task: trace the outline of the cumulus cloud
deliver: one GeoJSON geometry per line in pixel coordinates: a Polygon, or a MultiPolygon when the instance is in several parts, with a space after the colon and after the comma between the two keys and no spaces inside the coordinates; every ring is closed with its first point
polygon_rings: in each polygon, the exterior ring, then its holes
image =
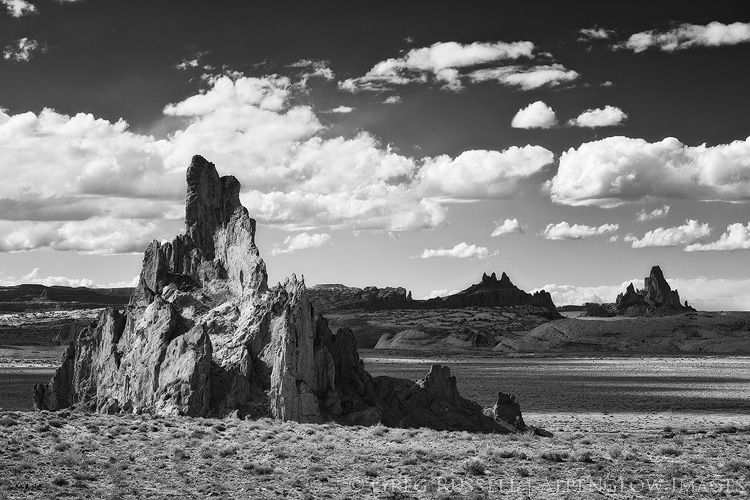
{"type": "Polygon", "coordinates": [[[685,245],[693,243],[710,235],[712,229],[707,222],[702,224],[695,220],[686,220],[685,224],[680,226],[667,228],[661,227],[649,231],[640,239],[630,234],[625,237],[624,240],[631,243],[632,248],[661,247],[671,247],[685,245]]]}
{"type": "Polygon", "coordinates": [[[285,238],[282,248],[277,246],[271,250],[272,255],[291,253],[301,250],[319,248],[329,242],[331,238],[331,235],[326,233],[314,233],[312,234],[305,232],[285,238]]]}
{"type": "Polygon", "coordinates": [[[234,173],[243,185],[242,201],[258,221],[291,229],[330,227],[398,231],[437,227],[446,221],[446,201],[514,196],[519,181],[533,174],[552,161],[553,153],[535,145],[501,151],[468,151],[455,157],[442,156],[417,159],[401,155],[365,131],[351,137],[324,137],[326,130],[310,106],[294,105],[293,93],[299,90],[299,83],[280,76],[253,78],[235,75],[205,78],[205,90],[165,107],[163,114],[182,118],[184,126],[164,139],[130,131],[125,120],[113,122],[82,113],[70,117],[49,109],[12,115],[0,109],[0,177],[0,251],[23,251],[39,248],[109,253],[141,251],[150,238],[178,233],[184,208],[185,166],[197,151],[216,164],[221,173],[234,173]]]}
{"type": "Polygon", "coordinates": [[[456,90],[462,87],[459,69],[506,60],[514,60],[523,57],[531,57],[534,49],[533,43],[526,41],[508,43],[504,42],[476,42],[468,44],[453,42],[438,42],[428,47],[411,49],[402,57],[392,58],[379,62],[363,76],[349,79],[339,82],[339,88],[349,92],[372,91],[382,91],[397,85],[419,82],[435,81],[450,89],[456,90]]]}
{"type": "Polygon", "coordinates": [[[685,145],[673,137],[653,143],[644,140],[617,136],[586,143],[562,153],[557,174],[548,185],[551,198],[555,203],[578,206],[587,205],[609,207],[657,198],[677,198],[710,201],[750,201],[750,139],[710,147],[705,145],[693,147],[685,145]]]}
{"type": "Polygon", "coordinates": [[[623,43],[616,45],[615,48],[628,49],[636,53],[642,52],[652,48],[667,52],[673,52],[696,47],[715,47],[750,42],[750,23],[737,22],[729,24],[724,24],[720,22],[711,22],[706,25],[682,24],[672,29],[665,31],[650,30],[633,34],[623,43]]]}
{"type": "Polygon", "coordinates": [[[452,248],[447,249],[440,247],[437,249],[425,249],[419,257],[423,259],[434,258],[451,258],[474,259],[485,259],[497,255],[498,252],[491,252],[485,247],[472,244],[470,245],[465,242],[461,242],[452,248]]]}
{"type": "Polygon", "coordinates": [[[513,196],[517,190],[518,181],[541,171],[543,167],[551,163],[554,157],[552,152],[540,146],[528,146],[521,147],[511,147],[501,152],[496,151],[476,150],[467,151],[454,158],[444,155],[427,159],[417,175],[417,189],[423,196],[432,197],[471,199],[504,198],[513,196]]]}
{"type": "MultiPolygon", "coordinates": [[[[679,291],[682,300],[688,300],[690,304],[700,310],[717,310],[734,311],[750,309],[750,279],[708,279],[704,277],[697,278],[666,278],[671,288],[679,291]]],[[[531,292],[542,290],[549,292],[556,305],[580,305],[587,302],[602,303],[611,303],[615,301],[618,294],[623,293],[629,284],[633,283],[636,288],[643,288],[643,278],[625,281],[618,285],[583,286],[548,284],[531,292]]]]}
{"type": "Polygon", "coordinates": [[[500,224],[498,220],[498,225],[491,234],[491,237],[497,237],[509,234],[523,234],[525,230],[524,228],[516,218],[512,219],[506,219],[500,224]]]}
{"type": "Polygon", "coordinates": [[[536,101],[519,110],[513,118],[511,124],[512,127],[525,129],[540,128],[547,129],[557,125],[557,117],[552,108],[542,101],[536,101]]]}
{"type": "Polygon", "coordinates": [[[579,78],[580,74],[559,64],[539,65],[528,68],[517,66],[509,66],[481,69],[470,73],[469,78],[474,82],[494,81],[509,86],[519,87],[525,90],[530,90],[545,87],[554,87],[571,82],[579,78]]]}
{"type": "Polygon", "coordinates": [[[744,250],[750,250],[750,222],[745,225],[741,223],[734,223],[727,226],[727,230],[721,235],[717,241],[704,244],[694,243],[687,246],[684,250],[689,252],[696,251],[721,251],[744,250]]]}
{"type": "Polygon", "coordinates": [[[397,95],[392,95],[394,96],[389,96],[382,102],[385,104],[398,104],[403,102],[401,97],[397,95]]]}
{"type": "Polygon", "coordinates": [[[25,37],[14,41],[5,47],[3,54],[4,59],[7,60],[19,62],[28,62],[36,53],[45,53],[47,49],[46,45],[36,40],[25,37]]]}
{"type": "Polygon", "coordinates": [[[607,104],[604,108],[589,109],[580,114],[577,118],[573,119],[568,122],[571,126],[591,128],[614,126],[620,125],[626,119],[628,115],[618,108],[607,104]]]}
{"type": "Polygon", "coordinates": [[[337,107],[330,110],[331,113],[338,113],[342,114],[351,113],[354,109],[354,108],[342,105],[337,107]]]}
{"type": "Polygon", "coordinates": [[[555,224],[548,224],[542,234],[547,240],[574,240],[591,238],[593,236],[614,232],[619,228],[619,224],[604,224],[597,227],[578,224],[571,225],[565,221],[555,224]]]}
{"type": "Polygon", "coordinates": [[[670,207],[666,205],[661,206],[663,207],[657,208],[650,212],[646,212],[645,209],[640,211],[637,216],[637,221],[640,222],[647,222],[647,221],[659,218],[664,218],[669,213],[670,207]]]}
{"type": "Polygon", "coordinates": [[[0,1],[6,8],[9,14],[13,17],[20,17],[37,12],[36,6],[25,0],[0,0],[0,1]]]}

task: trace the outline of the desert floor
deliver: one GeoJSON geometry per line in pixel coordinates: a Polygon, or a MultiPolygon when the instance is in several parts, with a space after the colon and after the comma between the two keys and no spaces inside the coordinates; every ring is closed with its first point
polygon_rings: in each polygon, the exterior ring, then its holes
{"type": "Polygon", "coordinates": [[[0,371],[0,480],[0,498],[368,498],[391,499],[430,498],[749,498],[750,492],[750,357],[666,357],[662,356],[509,358],[491,354],[405,356],[402,352],[361,351],[369,372],[415,379],[422,378],[434,362],[450,365],[463,395],[490,407],[498,390],[516,394],[527,423],[553,431],[552,439],[530,435],[483,435],[415,429],[365,428],[276,422],[130,416],[85,415],[74,412],[42,413],[12,411],[28,407],[32,382],[48,380],[52,369],[34,352],[35,363],[4,362],[0,371]]]}

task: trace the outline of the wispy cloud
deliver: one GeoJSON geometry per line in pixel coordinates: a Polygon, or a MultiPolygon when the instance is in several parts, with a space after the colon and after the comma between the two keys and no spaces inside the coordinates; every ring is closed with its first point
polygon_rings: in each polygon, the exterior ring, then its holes
{"type": "Polygon", "coordinates": [[[531,90],[543,87],[554,87],[571,82],[579,78],[580,74],[575,71],[566,68],[560,64],[540,65],[525,68],[518,66],[507,66],[496,68],[488,68],[477,70],[469,74],[469,78],[474,82],[494,81],[509,86],[519,87],[525,90],[531,90]]]}
{"type": "Polygon", "coordinates": [[[351,113],[354,109],[353,107],[343,106],[343,105],[332,109],[328,112],[333,113],[346,114],[351,113]]]}
{"type": "Polygon", "coordinates": [[[615,48],[631,50],[636,53],[640,53],[652,48],[665,52],[673,52],[698,47],[715,47],[750,42],[750,23],[737,22],[729,24],[714,21],[706,25],[682,24],[674,28],[664,31],[653,30],[636,33],[630,36],[626,42],[615,45],[615,48]]]}
{"type": "Polygon", "coordinates": [[[650,212],[646,212],[645,209],[640,211],[637,216],[637,222],[646,222],[655,219],[662,218],[666,217],[670,210],[670,206],[666,205],[661,206],[663,207],[657,208],[650,212]]]}
{"type": "Polygon", "coordinates": [[[456,90],[462,87],[460,69],[507,60],[514,60],[523,57],[531,57],[534,49],[534,44],[526,41],[508,43],[504,42],[476,42],[468,44],[453,42],[438,42],[428,47],[411,49],[402,57],[389,58],[376,64],[363,76],[349,79],[339,82],[339,87],[343,90],[351,92],[368,91],[380,91],[409,83],[433,81],[442,84],[445,88],[456,90]]]}
{"type": "Polygon", "coordinates": [[[610,30],[599,27],[595,27],[591,28],[584,28],[579,30],[579,34],[578,41],[585,42],[589,42],[593,40],[607,40],[613,37],[614,33],[614,30],[610,30]]]}

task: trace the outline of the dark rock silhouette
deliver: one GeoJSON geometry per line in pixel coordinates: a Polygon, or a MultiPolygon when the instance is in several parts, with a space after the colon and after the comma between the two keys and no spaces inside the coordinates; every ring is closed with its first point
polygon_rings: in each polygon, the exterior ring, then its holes
{"type": "MultiPolygon", "coordinates": [[[[480,406],[461,397],[448,367],[434,366],[425,379],[416,382],[385,377],[372,377],[365,371],[352,330],[343,327],[332,333],[325,318],[314,313],[304,282],[294,276],[269,289],[266,268],[255,244],[256,224],[239,201],[239,183],[233,176],[219,177],[213,164],[196,155],[187,171],[186,232],[167,243],[151,242],[145,252],[139,283],[124,311],[109,307],[96,321],[78,333],[65,352],[62,364],[48,384],[34,386],[35,407],[53,411],[73,406],[86,410],[113,414],[123,412],[199,416],[265,416],[302,422],[335,421],[352,424],[383,424],[391,426],[494,432],[507,432],[521,429],[484,412],[480,406]]],[[[515,293],[515,288],[501,280],[503,288],[515,293]]],[[[491,289],[502,289],[494,283],[485,284],[491,289]]]]}
{"type": "Polygon", "coordinates": [[[618,315],[632,316],[659,315],[672,315],[695,311],[695,309],[689,306],[686,301],[684,305],[680,302],[678,290],[672,290],[664,276],[661,269],[658,265],[652,267],[649,276],[644,279],[644,289],[636,290],[631,282],[625,292],[619,295],[614,305],[614,309],[618,315]]]}
{"type": "Polygon", "coordinates": [[[557,319],[561,317],[549,293],[543,290],[530,294],[520,289],[513,284],[504,271],[499,281],[495,273],[488,275],[484,272],[480,282],[452,295],[425,300],[413,300],[404,288],[385,288],[367,287],[363,289],[348,287],[341,285],[317,285],[311,288],[311,301],[320,306],[324,311],[361,310],[372,311],[394,309],[438,309],[445,308],[456,309],[468,307],[490,307],[537,306],[547,310],[549,319],[557,319]]]}

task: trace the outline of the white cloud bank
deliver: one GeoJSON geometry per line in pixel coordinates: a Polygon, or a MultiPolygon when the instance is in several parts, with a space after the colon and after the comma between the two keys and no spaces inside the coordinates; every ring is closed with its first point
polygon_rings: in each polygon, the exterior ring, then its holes
{"type": "Polygon", "coordinates": [[[497,252],[490,253],[490,251],[485,247],[479,246],[472,244],[470,245],[465,242],[461,242],[452,248],[447,249],[440,247],[437,249],[425,249],[419,257],[423,259],[434,258],[450,258],[473,259],[485,259],[497,255],[497,252]]]}
{"type": "MultiPolygon", "coordinates": [[[[690,305],[700,310],[750,311],[750,279],[708,279],[704,277],[687,279],[666,279],[672,289],[678,291],[682,300],[687,300],[690,305]]],[[[643,288],[643,278],[629,280],[617,285],[589,286],[581,286],[550,284],[534,290],[531,293],[541,290],[545,290],[550,293],[554,302],[557,306],[568,305],[580,305],[587,302],[604,303],[613,303],[616,299],[617,295],[624,292],[628,284],[632,283],[637,288],[643,288]]]]}
{"type": "Polygon", "coordinates": [[[599,235],[610,233],[618,230],[619,224],[604,224],[598,227],[578,224],[571,225],[565,221],[555,224],[548,224],[542,234],[546,240],[572,240],[587,239],[599,235]]]}
{"type": "Polygon", "coordinates": [[[512,119],[511,126],[515,128],[529,129],[536,128],[549,129],[557,124],[557,117],[552,108],[542,101],[536,101],[523,108],[520,109],[512,119]]]}
{"type": "Polygon", "coordinates": [[[276,255],[289,253],[293,253],[300,250],[319,248],[328,243],[331,238],[330,234],[324,233],[314,233],[312,234],[304,232],[296,235],[286,237],[283,243],[284,247],[282,248],[277,246],[272,249],[271,254],[276,255]]]}
{"type": "Polygon", "coordinates": [[[290,104],[301,83],[277,75],[262,78],[221,76],[207,78],[205,90],[164,108],[164,114],[184,119],[185,126],[164,139],[130,131],[125,121],[112,122],[82,113],[70,117],[49,109],[12,115],[0,109],[0,177],[0,251],[22,251],[40,248],[108,253],[141,251],[151,238],[175,233],[184,212],[185,167],[196,152],[215,163],[221,173],[233,173],[243,185],[241,199],[252,215],[262,223],[293,229],[336,227],[398,231],[437,227],[445,221],[447,209],[442,200],[473,200],[514,196],[519,181],[540,171],[553,160],[553,153],[539,146],[512,147],[504,151],[469,150],[453,158],[446,155],[416,159],[400,155],[365,131],[353,137],[321,137],[326,130],[310,106],[290,104]]]}
{"type": "Polygon", "coordinates": [[[750,23],[737,22],[729,24],[724,24],[720,22],[711,22],[706,25],[682,24],[672,29],[665,31],[658,31],[654,30],[636,33],[630,36],[626,42],[617,45],[614,47],[629,49],[636,53],[642,52],[652,48],[667,52],[673,52],[698,47],[715,47],[750,42],[750,23]]]}
{"type": "Polygon", "coordinates": [[[491,234],[491,237],[497,237],[506,235],[511,234],[522,234],[526,231],[520,222],[515,218],[513,219],[506,219],[496,227],[491,234]]]}
{"type": "Polygon", "coordinates": [[[571,120],[567,123],[572,126],[590,128],[595,128],[621,125],[623,121],[627,119],[627,114],[617,107],[607,105],[603,108],[589,109],[580,114],[577,118],[571,120]]]}
{"type": "Polygon", "coordinates": [[[586,143],[562,153],[559,162],[558,172],[548,185],[552,202],[574,206],[591,205],[610,207],[640,201],[663,198],[676,198],[709,201],[750,201],[750,138],[714,146],[688,146],[673,137],[654,143],[641,139],[616,136],[586,143]]]}
{"type": "Polygon", "coordinates": [[[88,278],[72,278],[61,276],[53,276],[41,277],[40,268],[34,268],[31,272],[20,277],[10,276],[4,276],[0,272],[0,286],[14,286],[22,284],[40,284],[46,286],[60,286],[75,287],[98,288],[117,288],[136,287],[140,276],[136,276],[129,281],[125,281],[103,284],[99,284],[88,278]]]}
{"type": "Polygon", "coordinates": [[[686,220],[685,224],[680,226],[667,228],[661,227],[649,231],[640,239],[630,234],[625,237],[624,240],[631,243],[632,248],[663,247],[673,247],[691,244],[709,236],[712,230],[708,223],[700,223],[695,220],[686,220]]]}
{"type": "Polygon", "coordinates": [[[727,230],[721,235],[717,241],[705,244],[695,243],[688,245],[684,250],[689,252],[696,251],[722,251],[745,250],[750,250],[750,221],[745,225],[739,223],[735,223],[728,225],[727,230]]]}

